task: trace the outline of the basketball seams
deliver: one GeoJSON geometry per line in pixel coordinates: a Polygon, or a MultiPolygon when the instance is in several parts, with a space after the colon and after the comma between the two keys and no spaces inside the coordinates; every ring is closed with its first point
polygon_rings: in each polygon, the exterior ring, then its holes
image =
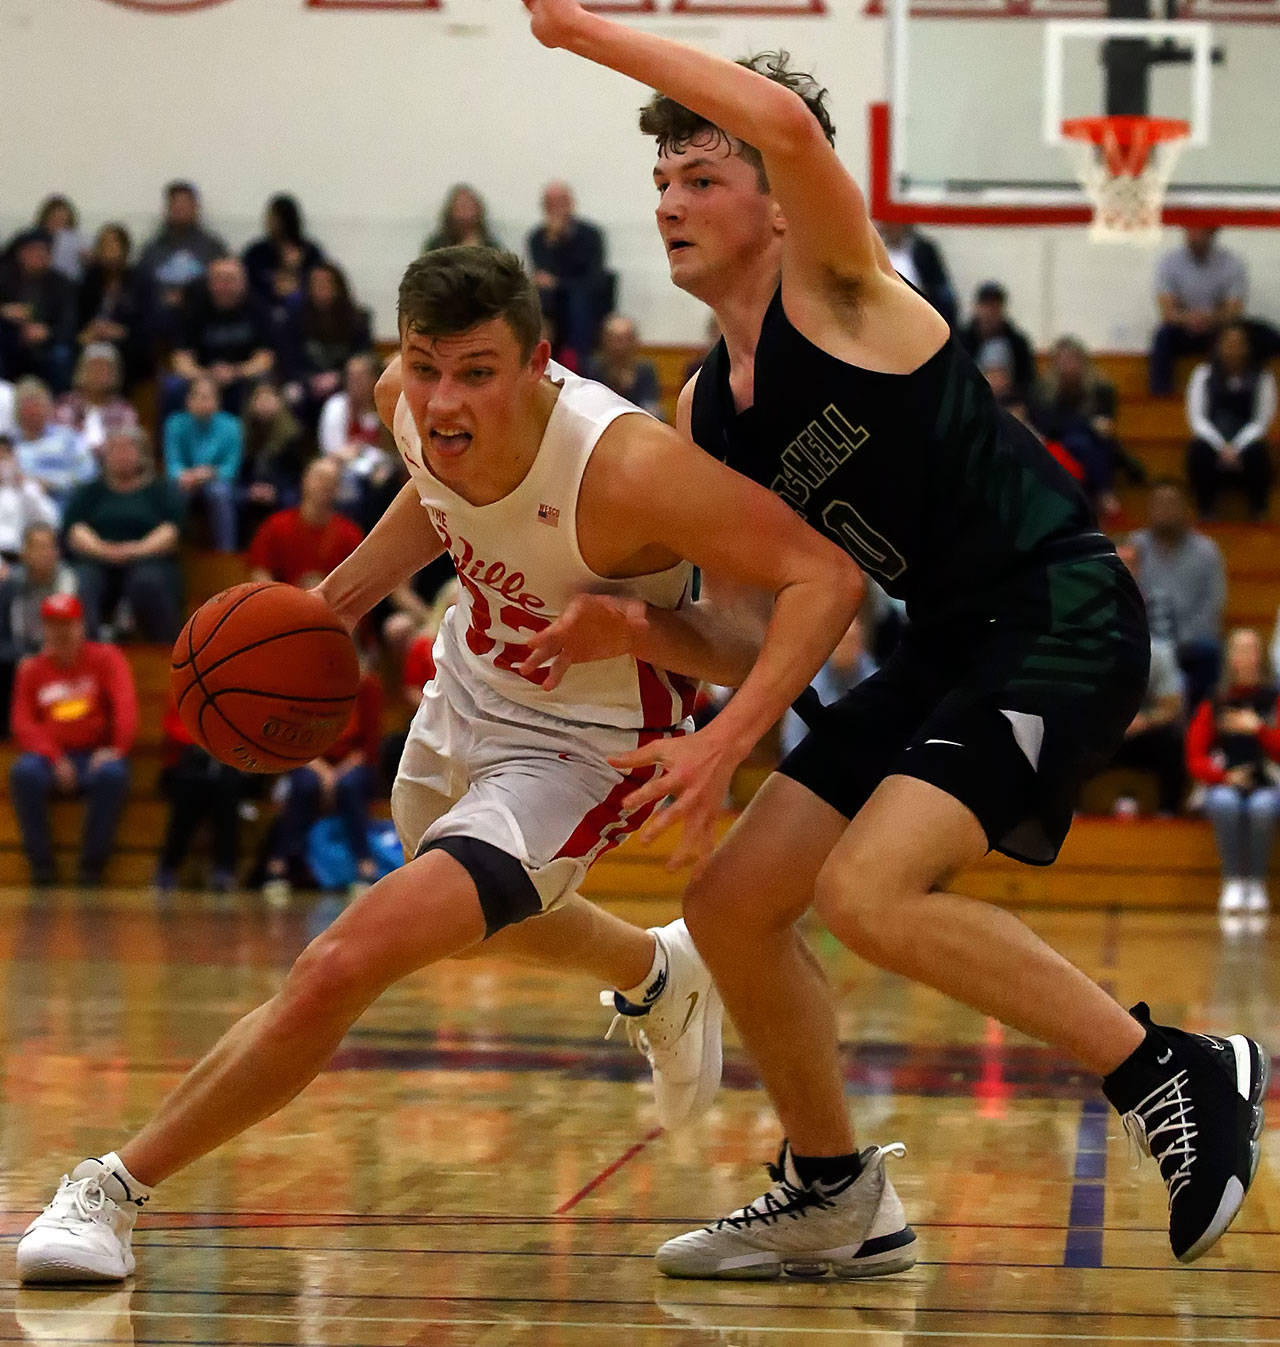
{"type": "Polygon", "coordinates": [[[242,595],[223,612],[203,639],[198,649],[194,647],[194,621],[198,611],[187,624],[186,630],[188,649],[187,660],[183,663],[170,665],[174,669],[182,669],[188,662],[193,664],[196,656],[204,650],[231,615],[256,595],[277,587],[279,582],[258,582],[242,595]]]}
{"type": "Polygon", "coordinates": [[[197,720],[197,724],[201,738],[208,742],[208,738],[203,726],[205,711],[212,710],[235,735],[247,746],[283,764],[281,767],[266,768],[263,774],[291,770],[290,765],[301,766],[313,760],[317,755],[312,753],[302,756],[281,753],[274,749],[264,748],[238,727],[213,700],[207,699],[202,703],[197,720]]]}
{"type": "MultiPolygon", "coordinates": [[[[223,628],[256,594],[277,594],[288,608],[293,598],[306,592],[274,582],[252,586],[225,609],[197,645],[195,638],[196,615],[188,622],[170,667],[171,683],[182,678],[187,682],[175,699],[180,713],[192,688],[199,688],[200,697],[193,727],[183,714],[199,745],[212,752],[204,721],[210,708],[235,743],[221,746],[214,756],[242,770],[266,772],[288,771],[314,760],[324,749],[313,744],[301,752],[288,752],[285,745],[268,744],[239,726],[220,702],[228,696],[253,699],[247,707],[237,708],[237,714],[247,709],[255,721],[261,711],[264,729],[273,715],[266,706],[254,708],[253,701],[279,705],[286,722],[299,717],[289,717],[284,705],[295,702],[302,717],[348,711],[355,696],[267,691],[252,687],[209,687],[220,680],[212,676],[228,663],[244,655],[255,668],[263,665],[263,655],[256,653],[285,638],[305,637],[295,659],[277,659],[273,651],[265,655],[265,668],[279,671],[293,668],[310,672],[310,682],[332,682],[322,672],[337,661],[331,642],[318,639],[335,635],[355,659],[348,632],[335,620],[317,623],[315,611],[296,614],[305,624],[263,634],[222,655],[203,668],[200,660],[225,632],[223,628]],[[264,760],[251,767],[234,759],[237,750],[264,760]]],[[[260,611],[243,619],[259,632],[270,620],[270,613],[260,611]]],[[[331,669],[336,683],[342,683],[342,669],[331,669]]],[[[254,678],[254,672],[247,666],[240,677],[254,678]]]]}
{"type": "Polygon", "coordinates": [[[350,636],[340,628],[332,625],[297,627],[284,632],[274,633],[242,646],[220,658],[203,669],[197,672],[197,677],[202,678],[212,673],[223,665],[243,654],[280,640],[296,635],[330,633],[341,638],[350,646],[350,636]]]}

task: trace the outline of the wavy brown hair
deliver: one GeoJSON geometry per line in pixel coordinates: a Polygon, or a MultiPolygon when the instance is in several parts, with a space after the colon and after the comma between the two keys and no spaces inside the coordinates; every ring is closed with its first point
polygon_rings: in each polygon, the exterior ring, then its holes
{"type": "MultiPolygon", "coordinates": [[[[654,137],[659,153],[682,150],[692,145],[711,147],[724,143],[755,168],[762,192],[770,190],[762,155],[754,146],[731,136],[720,127],[664,94],[656,92],[640,112],[639,127],[642,133],[654,137]]],[[[828,142],[835,146],[835,128],[826,105],[829,92],[809,73],[789,69],[790,55],[787,51],[764,52],[739,60],[738,64],[797,94],[820,125],[828,142]]]]}

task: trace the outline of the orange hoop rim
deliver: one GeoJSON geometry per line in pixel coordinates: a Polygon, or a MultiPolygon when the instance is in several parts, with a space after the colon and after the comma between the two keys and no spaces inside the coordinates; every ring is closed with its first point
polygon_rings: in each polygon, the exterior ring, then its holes
{"type": "Polygon", "coordinates": [[[1062,135],[1085,146],[1092,144],[1102,152],[1109,174],[1115,179],[1125,177],[1138,180],[1143,178],[1153,149],[1160,144],[1178,144],[1190,137],[1190,124],[1180,119],[1130,115],[1093,116],[1064,120],[1061,125],[1062,135]]]}
{"type": "Polygon", "coordinates": [[[1064,120],[1061,125],[1062,134],[1068,138],[1102,145],[1110,141],[1121,147],[1140,141],[1147,145],[1189,138],[1191,128],[1189,123],[1180,119],[1128,114],[1130,115],[1099,115],[1064,120]]]}

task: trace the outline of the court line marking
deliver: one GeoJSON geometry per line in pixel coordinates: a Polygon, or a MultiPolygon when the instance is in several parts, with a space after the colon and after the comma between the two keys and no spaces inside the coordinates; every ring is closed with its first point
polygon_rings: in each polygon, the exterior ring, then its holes
{"type": "Polygon", "coordinates": [[[635,1143],[568,1199],[555,1209],[554,1216],[562,1216],[602,1185],[632,1159],[639,1154],[653,1141],[664,1133],[661,1127],[650,1130],[639,1142],[635,1143]]]}
{"type": "MultiPolygon", "coordinates": [[[[846,1324],[838,1327],[747,1324],[596,1321],[504,1317],[480,1318],[436,1318],[347,1315],[333,1318],[332,1323],[432,1327],[478,1327],[584,1329],[603,1331],[651,1331],[686,1333],[695,1328],[722,1333],[758,1333],[821,1336],[884,1337],[884,1326],[846,1324]]],[[[913,1337],[998,1341],[1044,1341],[1045,1333],[931,1329],[912,1327],[900,1330],[913,1337]]],[[[1186,1345],[1186,1335],[1154,1337],[1149,1335],[1118,1338],[1114,1335],[1053,1333],[1057,1341],[1186,1345]]],[[[147,1319],[243,1320],[248,1316],[224,1312],[156,1311],[130,1307],[126,1311],[134,1322],[147,1319]]],[[[323,1324],[328,1321],[311,1313],[295,1315],[251,1315],[250,1321],[257,1324],[323,1324]]],[[[105,1307],[101,1310],[41,1308],[41,1315],[118,1318],[122,1310],[105,1307]]],[[[1278,1338],[1199,1337],[1195,1341],[1202,1344],[1275,1344],[1278,1338]]],[[[1071,1317],[1069,1311],[1045,1317],[1071,1317]]]]}
{"type": "MultiPolygon", "coordinates": [[[[751,1310],[806,1314],[822,1309],[936,1317],[993,1317],[1014,1319],[1068,1317],[1119,1321],[1123,1325],[1130,1321],[1273,1324],[1280,1316],[1261,1312],[1231,1314],[1184,1311],[1051,1309],[1006,1307],[997,1310],[975,1306],[933,1306],[890,1304],[862,1305],[826,1305],[798,1300],[794,1302],[757,1300],[745,1305],[728,1305],[715,1301],[681,1301],[689,1310],[751,1310]]],[[[457,1304],[469,1307],[491,1303],[500,1305],[593,1308],[603,1311],[652,1307],[675,1308],[652,1299],[478,1295],[405,1295],[353,1292],[318,1292],[317,1301],[404,1301],[420,1305],[457,1304]]],[[[254,1300],[296,1300],[303,1293],[297,1290],[197,1290],[189,1288],[128,1286],[98,1293],[106,1297],[127,1294],[197,1298],[208,1296],[254,1300]]],[[[855,1279],[786,1278],[775,1280],[770,1286],[858,1288],[865,1284],[855,1279]]],[[[63,1295],[53,1285],[21,1287],[13,1282],[0,1285],[25,1294],[63,1295]]],[[[147,1310],[132,1305],[132,1312],[172,1318],[178,1311],[147,1310]]],[[[911,1287],[914,1283],[878,1281],[874,1284],[885,1287],[911,1287]]],[[[229,1311],[200,1312],[214,1318],[237,1317],[229,1311]]],[[[75,1313],[70,1307],[50,1307],[55,1314],[75,1313]]],[[[679,1279],[663,1279],[660,1285],[680,1284],[679,1279]]],[[[106,1308],[87,1307],[85,1312],[104,1313],[106,1308]]],[[[90,1284],[79,1284],[79,1291],[92,1291],[90,1284]]],[[[548,1319],[535,1322],[555,1323],[560,1321],[548,1319]]],[[[386,1322],[401,1321],[388,1315],[386,1322]]]]}

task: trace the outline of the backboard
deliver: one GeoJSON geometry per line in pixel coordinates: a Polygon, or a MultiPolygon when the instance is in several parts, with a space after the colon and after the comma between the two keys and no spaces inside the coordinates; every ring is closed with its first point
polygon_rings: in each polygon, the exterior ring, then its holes
{"type": "Polygon", "coordinates": [[[1168,187],[1164,223],[1280,226],[1280,154],[1269,126],[1275,119],[1274,72],[1280,68],[1280,0],[1166,0],[1173,14],[1148,12],[1159,0],[871,0],[867,12],[885,14],[888,49],[889,100],[870,111],[871,207],[877,219],[942,224],[1019,225],[1084,223],[1092,214],[1063,147],[1062,120],[1106,114],[1133,114],[1187,120],[1192,132],[1168,187]]]}

